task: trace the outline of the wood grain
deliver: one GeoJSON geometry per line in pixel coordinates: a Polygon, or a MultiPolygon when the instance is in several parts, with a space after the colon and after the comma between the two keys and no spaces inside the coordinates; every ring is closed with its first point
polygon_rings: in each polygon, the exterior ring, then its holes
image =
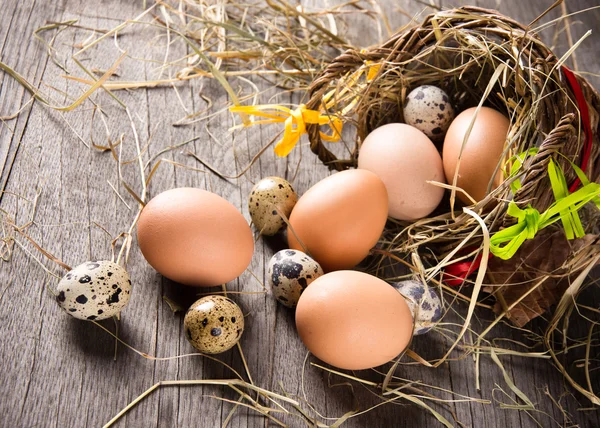
{"type": "MultiPolygon", "coordinates": [[[[114,361],[114,339],[91,323],[80,322],[62,313],[46,286],[57,283],[33,259],[41,256],[19,236],[28,253],[16,246],[11,263],[0,263],[0,322],[4,331],[0,343],[0,427],[74,427],[101,426],[146,389],[160,380],[232,378],[232,373],[220,363],[197,357],[160,361],[144,359],[120,344],[114,361]]],[[[87,102],[74,112],[61,114],[37,103],[27,106],[16,119],[0,122],[0,208],[14,217],[17,224],[25,224],[35,211],[36,224],[27,230],[32,238],[71,267],[87,260],[111,258],[111,239],[128,228],[135,215],[136,203],[121,184],[112,155],[87,148],[85,144],[106,144],[106,130],[98,116],[91,122],[93,104],[87,102]],[[108,181],[116,187],[129,209],[110,188],[108,181]]],[[[207,79],[176,86],[178,94],[170,87],[116,93],[129,108],[133,121],[109,95],[99,92],[91,99],[102,107],[112,142],[123,136],[121,159],[136,159],[133,126],[137,130],[145,162],[167,147],[198,136],[189,146],[166,153],[161,157],[196,168],[204,168],[183,152],[190,150],[225,174],[234,175],[250,162],[254,154],[277,134],[275,127],[252,128],[233,135],[227,131],[234,123],[229,115],[220,115],[210,122],[175,128],[172,123],[207,106],[206,96],[217,106],[227,103],[227,96],[216,82],[207,79]]],[[[475,366],[471,357],[454,361],[435,369],[403,364],[397,375],[474,397],[492,400],[492,404],[451,403],[450,409],[465,426],[547,427],[554,426],[600,426],[598,410],[578,411],[591,406],[564,384],[561,376],[548,361],[505,356],[500,357],[513,381],[534,401],[537,411],[528,413],[502,408],[500,402],[514,405],[513,397],[498,368],[488,357],[481,362],[481,392],[475,389],[475,366]],[[545,394],[547,388],[573,418],[569,422],[545,394]]],[[[248,271],[227,286],[230,292],[256,293],[233,295],[248,316],[241,346],[254,381],[262,387],[305,399],[324,415],[335,419],[356,407],[363,410],[381,401],[366,388],[307,366],[301,383],[306,350],[295,333],[293,313],[274,302],[248,271]]],[[[45,92],[50,86],[70,95],[54,95],[53,102],[64,106],[81,93],[83,87],[61,77],[64,72],[47,58],[45,47],[31,36],[44,23],[78,18],[82,26],[108,29],[142,12],[142,1],[115,0],[87,1],[4,0],[0,20],[0,60],[14,68],[45,92]]],[[[194,352],[182,333],[182,313],[173,313],[163,299],[164,295],[186,306],[195,300],[199,290],[182,287],[161,277],[148,266],[134,243],[127,267],[135,284],[135,292],[120,324],[120,337],[131,346],[155,356],[166,357],[194,352]]],[[[222,179],[211,173],[201,173],[163,163],[149,187],[148,198],[172,187],[189,186],[210,189],[235,204],[248,219],[246,196],[255,182],[265,175],[288,177],[300,194],[329,173],[304,144],[285,159],[277,159],[269,149],[240,179],[222,179]]],[[[235,406],[214,397],[237,400],[236,394],[224,387],[192,386],[160,388],[126,415],[117,426],[146,427],[220,426],[235,406]]],[[[389,404],[349,420],[344,426],[404,427],[435,426],[432,415],[410,404],[389,404]]],[[[168,41],[152,28],[134,27],[119,34],[118,46],[137,57],[162,59],[168,41]]],[[[8,75],[0,72],[0,117],[17,112],[31,97],[8,75]]],[[[526,23],[535,18],[550,2],[513,2],[475,1],[477,5],[495,8],[526,23]]],[[[393,28],[401,27],[425,8],[420,2],[386,0],[381,2],[393,28]]],[[[250,269],[264,284],[267,260],[285,244],[279,239],[259,239],[250,269]]],[[[108,70],[120,53],[111,42],[98,45],[85,54],[85,66],[108,70]]],[[[69,38],[62,37],[59,59],[72,71],[78,68],[69,58],[91,33],[82,29],[68,32],[69,38]]],[[[155,78],[160,73],[155,62],[124,61],[118,71],[130,80],[155,78]]],[[[600,60],[597,54],[598,34],[594,34],[576,51],[580,70],[598,71],[600,60]]],[[[572,33],[575,40],[589,29],[599,31],[600,13],[598,9],[573,17],[572,33]]],[[[252,409],[236,408],[229,427],[254,427],[270,425],[252,409]]],[[[445,345],[438,335],[415,338],[413,350],[422,355],[443,355],[445,345]]],[[[352,40],[362,45],[378,41],[375,29],[364,24],[350,28],[352,40]]],[[[122,167],[123,177],[130,187],[140,190],[142,183],[136,161],[122,167]]],[[[244,369],[237,348],[219,357],[241,373],[244,369]]],[[[523,341],[521,333],[501,324],[494,335],[523,341]]],[[[570,12],[597,5],[597,1],[568,1],[570,12]]],[[[170,60],[189,53],[180,45],[170,44],[170,60]]],[[[291,427],[305,425],[298,417],[282,416],[291,427]]],[[[282,95],[282,102],[300,102],[299,96],[282,95]]],[[[531,326],[538,334],[544,331],[543,319],[531,326]]],[[[62,276],[57,266],[45,261],[47,268],[62,276]]],[[[541,34],[551,44],[553,29],[541,34]]],[[[566,51],[564,41],[555,46],[558,53],[566,51]]],[[[591,83],[600,88],[598,76],[589,76],[591,83]]],[[[112,320],[101,324],[114,332],[112,320]]],[[[373,379],[381,381],[381,376],[365,373],[373,379]]]]}

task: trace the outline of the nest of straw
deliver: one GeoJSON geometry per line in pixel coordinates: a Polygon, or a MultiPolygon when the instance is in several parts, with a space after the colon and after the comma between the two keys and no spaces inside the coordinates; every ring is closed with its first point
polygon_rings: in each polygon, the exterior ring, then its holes
{"type": "MultiPolygon", "coordinates": [[[[565,75],[563,63],[567,56],[558,59],[533,31],[518,22],[495,11],[473,7],[464,7],[431,14],[420,25],[400,31],[383,44],[364,50],[348,50],[333,60],[310,86],[307,109],[325,110],[357,130],[347,158],[337,158],[321,139],[319,125],[307,125],[311,150],[331,169],[342,170],[356,166],[362,141],[375,128],[390,122],[403,122],[403,105],[407,94],[415,87],[430,84],[440,87],[450,95],[458,111],[481,104],[497,109],[509,117],[511,124],[505,146],[505,159],[518,154],[526,154],[523,166],[484,199],[469,208],[480,216],[491,234],[514,223],[515,218],[507,214],[508,203],[513,200],[521,209],[529,205],[543,213],[555,199],[546,173],[551,159],[561,167],[569,185],[577,179],[569,160],[582,167],[590,181],[596,182],[600,176],[599,116],[600,96],[583,78],[575,76],[587,104],[592,134],[592,148],[587,165],[582,165],[585,135],[585,130],[576,96],[565,75]],[[509,185],[518,178],[523,186],[515,194],[509,185]],[[540,149],[535,153],[528,153],[534,147],[540,149]]],[[[487,277],[488,291],[496,294],[496,312],[508,311],[508,317],[518,325],[523,325],[558,301],[568,285],[568,278],[582,270],[600,251],[599,235],[594,229],[596,210],[583,210],[582,218],[586,233],[583,239],[567,241],[557,225],[543,229],[508,262],[490,259],[487,277]]],[[[484,238],[477,219],[463,211],[454,199],[456,189],[430,217],[411,224],[399,222],[388,223],[383,241],[387,250],[398,256],[415,255],[428,267],[447,265],[453,261],[470,260],[479,255],[483,247],[484,238]],[[458,245],[469,251],[455,251],[458,245]]]]}

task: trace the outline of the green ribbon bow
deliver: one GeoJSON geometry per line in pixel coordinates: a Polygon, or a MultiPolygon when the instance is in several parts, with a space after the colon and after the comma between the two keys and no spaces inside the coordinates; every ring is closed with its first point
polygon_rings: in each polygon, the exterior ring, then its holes
{"type": "Polygon", "coordinates": [[[567,239],[582,238],[585,233],[578,211],[590,201],[594,201],[596,205],[600,208],[600,184],[589,182],[582,170],[570,162],[584,187],[570,194],[564,174],[558,165],[551,159],[548,168],[548,174],[555,199],[554,203],[543,213],[530,206],[521,210],[513,201],[509,203],[507,214],[518,219],[517,224],[495,233],[490,240],[490,250],[495,256],[505,260],[510,259],[525,241],[534,237],[539,231],[561,219],[567,239]]]}

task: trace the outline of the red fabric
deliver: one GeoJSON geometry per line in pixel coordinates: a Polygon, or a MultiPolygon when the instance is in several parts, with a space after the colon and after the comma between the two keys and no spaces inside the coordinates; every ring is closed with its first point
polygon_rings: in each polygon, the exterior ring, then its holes
{"type": "Polygon", "coordinates": [[[446,267],[443,277],[443,282],[450,286],[459,286],[463,284],[467,277],[478,269],[481,263],[482,257],[481,253],[472,261],[464,261],[455,263],[446,267]]]}
{"type": "MultiPolygon", "coordinates": [[[[580,111],[582,123],[585,135],[585,139],[581,163],[580,167],[585,174],[588,165],[592,147],[592,133],[589,114],[588,105],[582,90],[574,73],[565,66],[562,66],[562,70],[569,84],[575,95],[577,105],[580,111]]],[[[570,192],[574,192],[581,182],[578,177],[569,188],[570,192]]]]}

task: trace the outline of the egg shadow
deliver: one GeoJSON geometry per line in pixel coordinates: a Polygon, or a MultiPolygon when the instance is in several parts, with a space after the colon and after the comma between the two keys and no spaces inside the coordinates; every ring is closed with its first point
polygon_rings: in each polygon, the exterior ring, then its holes
{"type": "MultiPolygon", "coordinates": [[[[331,409],[336,409],[337,414],[328,414],[329,417],[341,417],[345,412],[356,411],[360,412],[374,407],[393,397],[380,398],[381,390],[337,375],[316,367],[307,366],[307,370],[315,371],[311,376],[319,376],[323,393],[319,394],[317,390],[313,393],[322,397],[307,397],[308,401],[317,406],[317,410],[325,411],[331,409]],[[326,402],[318,402],[322,398],[326,402]]],[[[390,403],[385,405],[386,411],[379,411],[375,410],[352,418],[356,426],[366,426],[370,423],[376,426],[387,427],[398,426],[398,417],[415,422],[412,426],[427,426],[427,420],[422,411],[416,406],[395,406],[390,403]]],[[[326,363],[311,355],[308,365],[313,362],[329,369],[344,373],[354,377],[380,384],[383,380],[384,376],[371,370],[364,370],[352,371],[337,368],[326,363]]],[[[389,363],[376,368],[380,372],[387,372],[390,367],[389,363]]],[[[309,387],[306,391],[312,391],[309,387]]]]}
{"type": "MultiPolygon", "coordinates": [[[[64,320],[61,330],[65,332],[65,337],[68,342],[77,345],[86,356],[91,356],[106,360],[114,358],[115,338],[91,321],[81,320],[70,317],[64,320]]],[[[108,319],[95,322],[114,334],[116,330],[115,323],[110,317],[108,319]]],[[[122,325],[119,325],[119,331],[124,330],[122,325]]],[[[120,339],[126,342],[126,338],[120,336],[120,339]]]]}
{"type": "MultiPolygon", "coordinates": [[[[296,312],[296,307],[291,308],[286,306],[282,304],[278,301],[276,301],[276,315],[280,322],[281,322],[285,325],[285,329],[296,332],[295,316],[296,312]]],[[[274,296],[272,300],[275,300],[274,296]]]]}
{"type": "Polygon", "coordinates": [[[267,236],[263,235],[260,239],[262,240],[266,247],[273,252],[273,254],[277,252],[285,249],[289,249],[289,243],[288,245],[286,230],[277,234],[273,236],[267,236]]]}
{"type": "Polygon", "coordinates": [[[220,287],[196,287],[184,285],[171,280],[165,277],[161,277],[161,289],[162,305],[168,305],[171,311],[177,316],[183,318],[188,308],[203,295],[214,293],[219,295],[222,291],[220,287]]]}

